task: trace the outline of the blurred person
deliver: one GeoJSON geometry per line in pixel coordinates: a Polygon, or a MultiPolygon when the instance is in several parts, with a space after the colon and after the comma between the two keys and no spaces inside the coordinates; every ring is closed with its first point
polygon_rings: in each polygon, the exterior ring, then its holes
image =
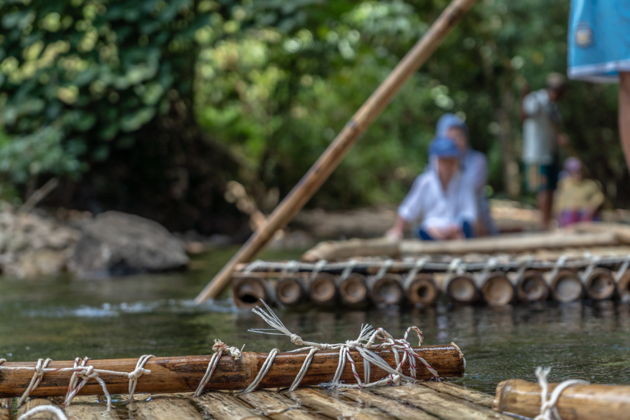
{"type": "Polygon", "coordinates": [[[468,238],[473,237],[473,226],[477,218],[474,192],[469,183],[464,181],[460,167],[460,151],[452,139],[445,137],[438,137],[431,142],[430,153],[434,161],[425,172],[417,177],[410,191],[398,209],[398,215],[393,227],[387,233],[387,237],[396,240],[402,239],[406,225],[418,224],[417,235],[424,240],[442,240],[468,238]]]}
{"type": "Polygon", "coordinates": [[[581,161],[578,158],[572,157],[565,160],[564,171],[566,175],[560,180],[555,198],[556,204],[556,213],[558,225],[564,227],[578,222],[599,220],[599,211],[605,199],[604,195],[599,186],[594,180],[586,179],[583,176],[581,161]]]}
{"type": "Polygon", "coordinates": [[[620,82],[618,121],[621,140],[626,162],[630,168],[630,3],[626,0],[609,0],[603,1],[581,0],[572,0],[569,21],[568,46],[568,74],[570,78],[595,82],[620,82]]]}
{"type": "Polygon", "coordinates": [[[469,131],[465,122],[455,114],[447,113],[442,116],[438,121],[435,134],[439,137],[448,137],[454,140],[455,143],[460,151],[460,155],[462,175],[465,181],[469,182],[475,194],[477,213],[476,233],[481,236],[497,234],[497,230],[491,215],[489,203],[486,194],[486,189],[488,173],[488,168],[486,156],[482,153],[471,148],[469,140],[469,131]]]}
{"type": "Polygon", "coordinates": [[[523,124],[523,148],[522,157],[526,170],[526,183],[529,190],[536,194],[538,207],[541,213],[541,224],[543,229],[548,229],[552,218],[553,200],[553,194],[557,186],[559,166],[558,146],[566,143],[566,136],[559,131],[560,115],[557,103],[563,95],[565,87],[565,78],[557,73],[550,73],[547,78],[547,87],[527,94],[522,102],[523,124]]]}

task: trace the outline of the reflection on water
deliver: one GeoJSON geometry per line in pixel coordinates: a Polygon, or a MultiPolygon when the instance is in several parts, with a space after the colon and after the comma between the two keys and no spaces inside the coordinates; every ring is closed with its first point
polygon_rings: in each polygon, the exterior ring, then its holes
{"type": "MultiPolygon", "coordinates": [[[[227,300],[198,307],[191,300],[219,264],[196,262],[198,268],[189,273],[139,277],[96,282],[85,282],[61,278],[26,282],[5,278],[0,281],[3,291],[0,297],[0,356],[13,360],[34,360],[40,357],[66,359],[86,355],[95,358],[136,356],[147,353],[159,355],[196,354],[208,352],[215,338],[220,338],[229,344],[255,351],[265,351],[275,347],[291,349],[290,342],[281,337],[248,333],[247,329],[266,327],[255,315],[234,310],[227,300]]],[[[320,311],[310,308],[300,311],[285,311],[280,314],[287,327],[310,340],[325,342],[344,341],[357,335],[361,324],[366,323],[385,328],[396,336],[401,336],[408,325],[417,325],[423,330],[428,344],[455,342],[463,349],[468,362],[466,376],[459,382],[492,393],[497,382],[506,378],[517,377],[533,380],[535,366],[553,366],[552,379],[579,378],[602,383],[630,383],[630,305],[609,302],[559,304],[547,303],[500,308],[441,305],[435,308],[356,311],[320,311]]],[[[215,257],[221,263],[231,251],[215,257]]]]}

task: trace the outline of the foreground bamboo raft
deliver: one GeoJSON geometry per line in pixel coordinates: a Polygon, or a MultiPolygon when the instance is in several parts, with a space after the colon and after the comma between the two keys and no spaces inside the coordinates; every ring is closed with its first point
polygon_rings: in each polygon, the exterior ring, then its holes
{"type": "Polygon", "coordinates": [[[320,261],[316,263],[258,261],[241,267],[232,276],[232,294],[235,304],[242,308],[252,308],[261,299],[288,307],[309,303],[321,306],[341,305],[351,308],[364,307],[368,305],[433,305],[441,295],[454,303],[465,304],[485,303],[493,306],[504,305],[518,301],[527,303],[552,299],[559,302],[569,302],[584,298],[602,300],[618,297],[623,300],[630,300],[630,247],[613,250],[608,249],[609,255],[583,254],[548,254],[543,257],[501,257],[477,255],[467,259],[445,256],[398,260],[368,259],[333,262],[320,261]]]}
{"type": "MultiPolygon", "coordinates": [[[[28,410],[43,404],[52,404],[63,410],[69,419],[94,419],[113,420],[140,419],[163,420],[199,420],[211,418],[218,420],[236,419],[315,420],[350,418],[370,420],[383,419],[456,420],[466,419],[485,420],[507,420],[511,418],[491,410],[492,396],[446,382],[424,382],[419,384],[365,389],[345,389],[333,391],[305,388],[293,392],[259,391],[246,394],[229,392],[211,392],[195,398],[191,394],[155,395],[149,400],[145,394],[132,405],[121,403],[113,411],[105,412],[103,404],[94,397],[78,397],[72,405],[64,407],[55,399],[33,399],[17,410],[14,399],[0,400],[0,420],[15,420],[28,410]]],[[[39,420],[45,419],[58,420],[45,414],[39,420]]]]}
{"type": "MultiPolygon", "coordinates": [[[[560,395],[555,406],[560,417],[564,420],[624,420],[630,418],[630,386],[591,384],[575,384],[564,389],[560,395]]],[[[541,412],[541,388],[539,384],[517,379],[511,379],[501,382],[497,387],[494,408],[499,412],[516,414],[527,417],[536,417],[541,412]]],[[[549,384],[549,394],[553,392],[559,384],[549,384]]]]}

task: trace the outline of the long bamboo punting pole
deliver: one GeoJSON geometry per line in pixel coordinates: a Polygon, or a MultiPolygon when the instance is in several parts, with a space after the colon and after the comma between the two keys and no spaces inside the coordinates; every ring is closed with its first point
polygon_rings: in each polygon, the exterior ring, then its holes
{"type": "MultiPolygon", "coordinates": [[[[628,419],[630,411],[630,386],[602,385],[596,384],[588,385],[579,384],[568,387],[562,393],[556,406],[562,419],[567,420],[617,420],[628,419]]],[[[533,418],[540,413],[541,403],[541,390],[539,384],[517,379],[513,379],[500,382],[497,386],[494,404],[495,411],[507,412],[533,418]]],[[[549,392],[553,391],[558,384],[549,384],[549,392]]]]}
{"type": "MultiPolygon", "coordinates": [[[[136,392],[169,393],[194,391],[203,377],[211,356],[198,356],[166,357],[153,357],[143,366],[152,372],[143,375],[138,379],[136,392]]],[[[246,388],[254,379],[267,357],[267,353],[244,352],[239,360],[235,360],[226,354],[221,359],[205,390],[236,390],[246,388]]],[[[463,376],[464,370],[464,358],[462,352],[455,344],[445,345],[414,347],[414,351],[428,362],[443,377],[463,376]]],[[[306,355],[305,353],[278,353],[271,368],[263,379],[259,388],[274,388],[290,386],[300,369],[306,355]]],[[[339,351],[322,351],[316,353],[301,384],[306,386],[331,382],[337,368],[339,351]]],[[[0,397],[20,396],[33,377],[33,370],[2,370],[0,374],[0,397]]],[[[57,372],[45,372],[39,386],[31,392],[30,396],[63,396],[67,391],[71,372],[57,372]]],[[[122,372],[130,372],[134,370],[138,359],[106,359],[89,361],[89,365],[95,368],[122,372]]],[[[129,380],[123,376],[103,373],[99,375],[105,382],[110,393],[115,394],[127,394],[129,380]]],[[[96,381],[92,380],[82,388],[80,394],[102,394],[102,389],[96,381]]],[[[345,383],[355,383],[350,363],[346,363],[342,378],[345,383]]],[[[422,364],[417,363],[417,379],[429,379],[433,376],[422,364]]],[[[358,372],[363,372],[363,361],[358,352],[351,350],[351,354],[358,372]]],[[[68,368],[73,366],[73,361],[53,361],[47,366],[51,368],[68,368]]],[[[386,372],[372,365],[371,380],[376,380],[387,376],[386,372]]],[[[391,351],[381,351],[380,355],[390,366],[395,367],[394,357],[391,351]]],[[[14,362],[5,362],[4,367],[33,367],[36,363],[14,362]]],[[[403,373],[408,374],[408,364],[403,367],[403,373]]]]}
{"type": "Polygon", "coordinates": [[[404,84],[431,55],[446,35],[476,0],[454,0],[442,13],[425,34],[407,54],[386,79],[353,116],[322,155],[269,217],[263,227],[256,231],[237,253],[199,294],[194,301],[198,303],[217,296],[225,289],[237,264],[248,261],[261,250],[273,236],[276,231],[290,221],[321,186],[339,164],[345,155],[360,136],[390,102],[404,84]]]}

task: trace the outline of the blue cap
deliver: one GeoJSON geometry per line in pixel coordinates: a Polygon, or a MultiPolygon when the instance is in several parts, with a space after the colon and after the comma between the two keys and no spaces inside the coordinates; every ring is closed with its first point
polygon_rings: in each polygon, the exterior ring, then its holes
{"type": "Polygon", "coordinates": [[[461,118],[454,114],[450,113],[446,113],[439,119],[436,128],[436,136],[445,136],[447,132],[450,128],[459,128],[463,130],[467,133],[468,132],[468,128],[465,122],[461,118]]]}
{"type": "Polygon", "coordinates": [[[447,137],[441,137],[437,136],[432,142],[430,146],[430,155],[438,157],[460,157],[460,151],[453,140],[447,137]]]}

